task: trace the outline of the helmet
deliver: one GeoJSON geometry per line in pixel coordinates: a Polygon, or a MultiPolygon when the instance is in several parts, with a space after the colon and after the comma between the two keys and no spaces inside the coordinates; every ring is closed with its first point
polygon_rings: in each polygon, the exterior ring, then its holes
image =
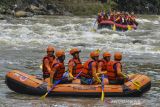
{"type": "Polygon", "coordinates": [[[77,52],[80,53],[78,52],[82,52],[77,48],[72,48],[70,51],[70,53],[71,55],[77,52]]]}
{"type": "Polygon", "coordinates": [[[66,54],[65,53],[63,50],[59,50],[57,51],[56,52],[56,57],[60,57],[66,54]]]}
{"type": "Polygon", "coordinates": [[[103,55],[103,57],[108,57],[112,55],[108,52],[104,52],[103,55]]]}
{"type": "Polygon", "coordinates": [[[114,59],[117,60],[121,60],[122,58],[122,54],[119,52],[115,52],[114,55],[114,59]]]}
{"type": "Polygon", "coordinates": [[[47,50],[47,52],[51,52],[56,50],[55,49],[52,45],[48,45],[47,50]]]}
{"type": "Polygon", "coordinates": [[[90,53],[90,57],[98,57],[99,56],[99,52],[97,51],[93,51],[90,53]]]}

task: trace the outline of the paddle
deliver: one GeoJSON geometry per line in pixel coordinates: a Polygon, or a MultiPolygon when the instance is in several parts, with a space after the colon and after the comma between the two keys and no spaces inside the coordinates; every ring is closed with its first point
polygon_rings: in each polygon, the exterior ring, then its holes
{"type": "Polygon", "coordinates": [[[129,25],[127,25],[128,30],[132,30],[132,27],[129,25]]]}
{"type": "Polygon", "coordinates": [[[125,78],[129,81],[133,83],[136,87],[137,90],[140,90],[140,86],[141,87],[138,82],[135,82],[130,79],[128,79],[127,75],[126,75],[122,73],[121,73],[124,77],[125,78]]]}
{"type": "Polygon", "coordinates": [[[102,80],[101,84],[102,88],[101,99],[101,101],[104,101],[104,74],[101,76],[102,80]]]}
{"type": "Polygon", "coordinates": [[[39,67],[41,68],[39,69],[43,69],[42,63],[39,67]]]}
{"type": "Polygon", "coordinates": [[[116,31],[116,26],[114,21],[113,30],[114,31],[116,31]]]}
{"type": "Polygon", "coordinates": [[[96,20],[95,20],[92,28],[91,31],[96,32],[95,26],[97,21],[97,17],[96,20]]]}
{"type": "Polygon", "coordinates": [[[44,100],[47,95],[54,89],[56,85],[60,83],[66,76],[67,73],[64,74],[66,75],[63,75],[61,79],[56,82],[49,91],[44,94],[44,95],[39,98],[44,100]]]}
{"type": "MultiPolygon", "coordinates": [[[[63,76],[63,77],[55,83],[52,87],[47,93],[40,97],[40,99],[45,99],[45,98],[55,87],[57,85],[65,78],[67,73],[64,75],[63,76]]],[[[80,73],[76,76],[76,80],[82,72],[83,71],[79,72],[80,73]]]]}
{"type": "Polygon", "coordinates": [[[115,15],[114,17],[113,21],[114,19],[113,31],[116,31],[115,19],[115,15]]]}

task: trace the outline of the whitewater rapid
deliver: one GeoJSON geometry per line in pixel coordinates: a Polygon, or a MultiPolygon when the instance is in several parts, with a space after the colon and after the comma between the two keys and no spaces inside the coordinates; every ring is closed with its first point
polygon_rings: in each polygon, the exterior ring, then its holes
{"type": "MultiPolygon", "coordinates": [[[[92,29],[97,27],[97,25],[94,26],[95,18],[93,17],[80,17],[76,16],[72,17],[68,16],[37,16],[25,18],[11,18],[4,20],[0,20],[0,78],[1,76],[0,84],[0,100],[1,104],[10,107],[14,103],[16,107],[22,106],[26,107],[35,106],[43,106],[45,107],[53,105],[54,106],[59,106],[63,107],[67,105],[72,106],[76,103],[80,106],[101,106],[104,104],[100,104],[98,98],[90,98],[92,99],[85,98],[85,102],[83,98],[67,98],[69,99],[61,98],[48,98],[46,102],[42,102],[39,100],[34,100],[38,97],[22,95],[15,93],[11,92],[6,86],[4,82],[6,72],[11,70],[16,69],[23,71],[30,74],[39,75],[43,74],[42,73],[39,67],[41,65],[43,56],[46,54],[46,47],[50,44],[54,45],[58,49],[64,49],[66,53],[66,58],[65,63],[67,67],[67,62],[71,55],[69,55],[69,50],[74,47],[78,47],[82,51],[80,57],[84,63],[89,57],[89,53],[93,50],[100,50],[101,54],[105,51],[109,51],[112,55],[113,60],[113,52],[119,51],[123,53],[123,58],[122,60],[125,64],[124,68],[127,72],[132,73],[142,73],[147,75],[151,77],[153,84],[160,80],[160,40],[160,16],[138,16],[137,20],[139,24],[138,29],[134,31],[120,32],[116,32],[111,30],[105,29],[98,30],[94,33],[92,29]],[[95,104],[91,104],[94,100],[95,104]]],[[[158,104],[160,97],[159,92],[160,88],[157,86],[152,86],[151,91],[150,91],[138,100],[143,100],[140,105],[147,105],[158,104]]],[[[122,106],[126,105],[127,106],[131,104],[121,103],[118,105],[122,106]]],[[[114,98],[110,98],[114,101],[117,100],[114,98]]],[[[129,98],[132,101],[137,99],[129,98]]],[[[126,100],[126,98],[123,99],[126,100]]]]}

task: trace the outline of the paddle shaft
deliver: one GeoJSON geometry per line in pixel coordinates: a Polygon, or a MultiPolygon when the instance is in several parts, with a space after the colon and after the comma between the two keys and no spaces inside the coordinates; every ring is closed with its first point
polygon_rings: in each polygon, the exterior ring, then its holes
{"type": "MultiPolygon", "coordinates": [[[[54,89],[56,85],[60,83],[65,77],[67,73],[61,78],[61,79],[56,82],[53,86],[47,93],[49,93],[54,89]]],[[[83,71],[79,72],[79,74],[75,77],[78,78],[79,76],[82,72],[83,71]]]]}
{"type": "Polygon", "coordinates": [[[57,81],[47,93],[47,94],[51,92],[49,91],[52,91],[55,87],[55,86],[61,82],[65,77],[67,73],[61,78],[61,79],[57,81]]]}
{"type": "Polygon", "coordinates": [[[102,77],[102,80],[101,84],[102,88],[101,101],[104,101],[104,74],[100,77],[102,77]]]}
{"type": "Polygon", "coordinates": [[[139,88],[141,87],[136,83],[130,79],[127,78],[127,76],[126,75],[122,73],[122,75],[126,78],[128,79],[127,80],[131,82],[139,88]]]}

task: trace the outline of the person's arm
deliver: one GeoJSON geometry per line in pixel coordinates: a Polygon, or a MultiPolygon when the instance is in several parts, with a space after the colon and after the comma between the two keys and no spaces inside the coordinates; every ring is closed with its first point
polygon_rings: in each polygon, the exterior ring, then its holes
{"type": "Polygon", "coordinates": [[[53,67],[52,68],[50,75],[50,85],[53,85],[53,83],[52,83],[55,72],[59,65],[58,64],[53,67]]]}
{"type": "Polygon", "coordinates": [[[103,74],[105,74],[106,76],[107,72],[108,71],[102,71],[103,62],[99,62],[98,66],[98,70],[97,75],[99,76],[103,74]]]}
{"type": "Polygon", "coordinates": [[[115,22],[119,21],[120,19],[120,17],[116,18],[115,22]]]}
{"type": "Polygon", "coordinates": [[[68,66],[69,72],[69,76],[70,78],[74,78],[74,76],[72,74],[74,63],[73,62],[69,62],[68,66]]]}
{"type": "Polygon", "coordinates": [[[101,73],[97,73],[98,76],[103,75],[101,74],[107,75],[107,71],[102,71],[101,73]]]}
{"type": "Polygon", "coordinates": [[[117,66],[117,74],[119,77],[123,77],[121,66],[121,64],[119,63],[115,66],[117,66]]]}
{"type": "Polygon", "coordinates": [[[95,80],[99,83],[101,83],[101,81],[98,76],[97,74],[96,67],[96,63],[92,63],[92,74],[95,80]]]}
{"type": "Polygon", "coordinates": [[[47,59],[44,60],[44,66],[48,69],[46,70],[50,73],[51,72],[51,68],[49,62],[49,60],[47,59]]]}

